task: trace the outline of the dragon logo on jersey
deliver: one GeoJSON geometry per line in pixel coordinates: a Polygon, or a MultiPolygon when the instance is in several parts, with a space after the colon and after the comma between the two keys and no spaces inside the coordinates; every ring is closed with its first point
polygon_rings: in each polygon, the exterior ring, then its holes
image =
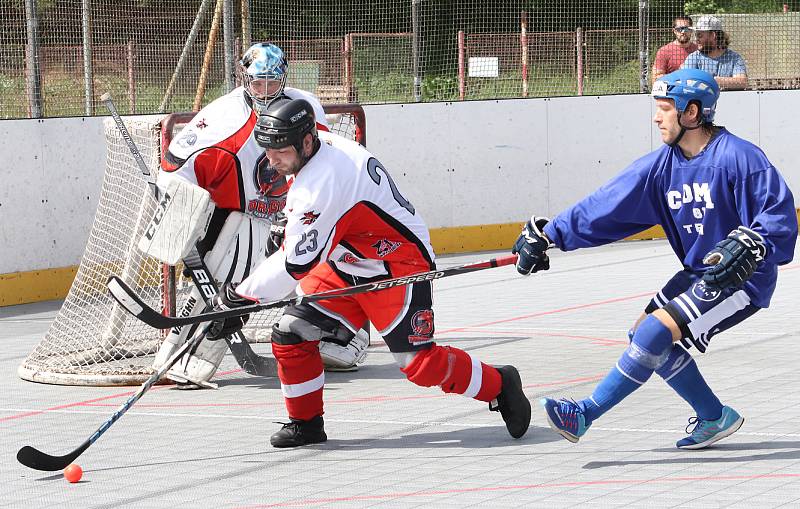
{"type": "Polygon", "coordinates": [[[377,253],[378,257],[382,258],[388,255],[396,250],[401,246],[401,242],[396,242],[390,241],[386,239],[382,239],[375,243],[370,246],[375,248],[377,253]]]}
{"type": "Polygon", "coordinates": [[[197,122],[196,127],[199,129],[203,129],[209,125],[206,123],[204,117],[197,122]]]}
{"type": "Polygon", "coordinates": [[[721,293],[720,289],[716,289],[708,286],[705,281],[701,280],[692,286],[692,294],[698,299],[705,302],[711,302],[717,299],[721,293]]]}
{"type": "Polygon", "coordinates": [[[320,213],[316,213],[315,214],[313,210],[308,212],[303,213],[303,216],[301,220],[302,224],[306,225],[310,225],[314,223],[318,218],[320,215],[320,213]]]}
{"type": "Polygon", "coordinates": [[[255,164],[253,175],[253,183],[258,191],[259,197],[249,201],[247,211],[251,214],[257,217],[269,217],[283,209],[286,204],[286,196],[290,186],[285,177],[279,174],[270,165],[265,153],[258,158],[255,164]]]}
{"type": "Polygon", "coordinates": [[[432,309],[424,309],[416,312],[411,319],[411,327],[414,333],[408,337],[409,341],[414,344],[418,344],[430,342],[433,340],[434,327],[434,315],[432,309]]]}
{"type": "Polygon", "coordinates": [[[347,252],[343,254],[338,258],[337,262],[342,263],[351,264],[360,262],[362,260],[352,254],[348,252],[347,252]]]}

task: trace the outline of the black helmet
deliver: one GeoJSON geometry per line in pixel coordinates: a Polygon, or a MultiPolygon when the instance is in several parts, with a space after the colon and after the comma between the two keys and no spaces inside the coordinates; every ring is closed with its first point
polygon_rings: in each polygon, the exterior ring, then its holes
{"type": "Polygon", "coordinates": [[[306,134],[311,133],[315,138],[317,134],[314,110],[310,103],[303,99],[291,99],[285,96],[281,96],[270,102],[263,114],[259,116],[254,131],[255,139],[260,146],[266,149],[278,149],[293,145],[297,149],[298,153],[302,153],[302,143],[306,134]]]}

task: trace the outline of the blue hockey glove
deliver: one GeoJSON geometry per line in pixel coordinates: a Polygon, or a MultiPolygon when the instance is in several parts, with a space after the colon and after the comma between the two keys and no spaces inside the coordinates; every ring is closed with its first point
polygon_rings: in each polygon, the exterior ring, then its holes
{"type": "Polygon", "coordinates": [[[543,232],[545,225],[549,222],[548,218],[534,216],[527,222],[512,249],[512,254],[520,254],[516,266],[518,272],[523,275],[528,275],[543,270],[549,270],[549,258],[546,253],[547,248],[553,247],[553,243],[549,240],[543,232]]]}
{"type": "MultiPolygon", "coordinates": [[[[213,321],[206,335],[206,339],[214,341],[223,338],[229,337],[240,331],[249,319],[249,315],[244,315],[213,321]]],[[[211,303],[214,311],[227,310],[256,303],[256,302],[248,298],[241,296],[235,292],[234,286],[227,282],[220,290],[218,294],[211,298],[211,303]]]]}
{"type": "Polygon", "coordinates": [[[704,274],[702,278],[708,285],[722,289],[740,286],[752,276],[759,262],[763,261],[766,254],[766,248],[763,237],[755,231],[743,226],[739,226],[730,233],[727,237],[716,244],[713,250],[704,257],[703,263],[711,266],[704,274]]]}

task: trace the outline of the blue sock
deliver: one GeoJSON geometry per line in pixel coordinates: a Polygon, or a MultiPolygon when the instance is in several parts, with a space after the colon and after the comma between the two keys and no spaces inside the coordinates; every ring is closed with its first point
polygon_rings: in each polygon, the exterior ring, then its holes
{"type": "Polygon", "coordinates": [[[632,342],[619,359],[616,365],[596,387],[590,398],[579,401],[578,404],[583,411],[587,426],[629,395],[648,380],[654,371],[664,361],[672,343],[672,332],[655,317],[649,316],[640,324],[635,333],[632,342]]]}
{"type": "Polygon", "coordinates": [[[668,358],[664,365],[656,371],[676,393],[689,403],[699,418],[705,420],[715,420],[721,417],[723,405],[707,384],[700,372],[694,359],[683,348],[676,344],[672,349],[668,358]]]}

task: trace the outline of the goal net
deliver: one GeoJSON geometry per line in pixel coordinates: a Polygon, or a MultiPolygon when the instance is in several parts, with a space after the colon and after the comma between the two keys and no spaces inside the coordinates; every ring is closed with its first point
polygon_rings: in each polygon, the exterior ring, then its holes
{"type": "MultiPolygon", "coordinates": [[[[107,149],[106,167],[98,206],[84,253],[75,278],[61,309],[42,340],[18,368],[19,377],[29,381],[68,385],[138,385],[150,376],[153,358],[166,332],[150,328],[118,306],[105,288],[109,276],[118,275],[140,294],[148,304],[170,315],[180,309],[192,283],[181,276],[181,267],[169,267],[141,253],[136,246],[157,205],[141,172],[112,120],[107,118],[104,126],[107,149]]],[[[162,149],[194,114],[174,114],[164,117],[129,117],[124,121],[151,172],[158,172],[162,149]]],[[[365,116],[358,105],[325,105],[327,118],[334,132],[365,144],[365,116]]],[[[253,315],[243,333],[250,342],[269,342],[272,324],[280,317],[281,310],[267,310],[253,315]]]]}

